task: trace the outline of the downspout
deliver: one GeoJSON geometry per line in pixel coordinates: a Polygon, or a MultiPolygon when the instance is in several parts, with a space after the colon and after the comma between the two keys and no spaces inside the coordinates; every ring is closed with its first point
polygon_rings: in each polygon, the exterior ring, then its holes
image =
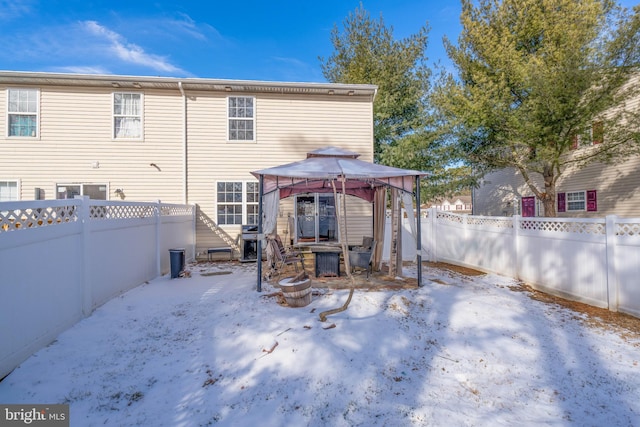
{"type": "Polygon", "coordinates": [[[183,166],[183,198],[182,203],[187,205],[188,201],[188,183],[187,160],[187,98],[185,92],[183,88],[182,81],[178,81],[178,87],[183,99],[183,138],[182,142],[183,154],[182,158],[183,166]]]}
{"type": "MultiPolygon", "coordinates": [[[[183,164],[183,191],[182,204],[186,205],[188,202],[188,172],[187,168],[188,164],[187,159],[187,98],[183,86],[182,81],[178,81],[178,85],[183,101],[183,129],[182,142],[183,154],[182,158],[183,164]]],[[[197,207],[194,205],[192,213],[192,246],[191,251],[195,260],[196,255],[197,239],[196,223],[197,207]]]]}

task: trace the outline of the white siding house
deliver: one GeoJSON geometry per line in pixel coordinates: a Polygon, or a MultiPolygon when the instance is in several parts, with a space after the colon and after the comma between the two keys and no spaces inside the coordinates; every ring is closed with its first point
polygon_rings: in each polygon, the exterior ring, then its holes
{"type": "MultiPolygon", "coordinates": [[[[617,215],[623,217],[640,217],[640,156],[635,156],[615,165],[595,163],[581,169],[569,170],[558,180],[556,206],[558,217],[603,217],[609,215],[617,215]]],[[[541,202],[536,199],[518,172],[513,169],[504,169],[484,176],[484,185],[474,191],[474,214],[481,215],[504,216],[519,214],[526,216],[542,216],[544,211],[541,202]],[[528,215],[526,204],[533,202],[534,215],[528,215]]]]}

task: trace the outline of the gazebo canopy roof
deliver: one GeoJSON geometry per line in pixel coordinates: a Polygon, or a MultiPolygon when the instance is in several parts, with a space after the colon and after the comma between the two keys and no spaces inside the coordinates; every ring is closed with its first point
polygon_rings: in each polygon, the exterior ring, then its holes
{"type": "Polygon", "coordinates": [[[423,176],[427,173],[414,170],[401,169],[358,160],[359,154],[354,152],[334,147],[326,147],[307,153],[307,159],[261,170],[250,172],[257,177],[263,176],[263,195],[279,189],[281,199],[298,193],[319,192],[317,193],[333,192],[332,180],[338,192],[342,191],[342,179],[344,179],[346,193],[372,202],[376,187],[387,186],[395,187],[413,193],[414,177],[423,176]]]}

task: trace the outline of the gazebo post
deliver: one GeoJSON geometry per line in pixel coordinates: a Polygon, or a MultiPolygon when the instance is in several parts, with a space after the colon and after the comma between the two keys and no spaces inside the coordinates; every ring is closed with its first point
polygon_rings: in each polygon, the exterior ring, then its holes
{"type": "Polygon", "coordinates": [[[416,225],[417,261],[417,278],[418,286],[422,286],[422,266],[421,243],[421,221],[420,198],[420,176],[416,174],[416,208],[417,206],[416,225]]]}
{"type": "Polygon", "coordinates": [[[258,228],[257,232],[258,236],[257,243],[257,289],[256,287],[257,292],[262,292],[262,256],[263,212],[263,195],[264,179],[264,175],[261,174],[259,177],[259,186],[258,191],[259,195],[258,208],[259,209],[258,216],[258,228]]]}

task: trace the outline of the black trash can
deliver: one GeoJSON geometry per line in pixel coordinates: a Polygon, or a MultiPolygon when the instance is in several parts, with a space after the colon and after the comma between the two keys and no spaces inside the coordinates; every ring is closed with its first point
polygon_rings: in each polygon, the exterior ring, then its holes
{"type": "Polygon", "coordinates": [[[171,275],[171,279],[179,277],[180,272],[184,269],[185,259],[185,249],[181,248],[177,249],[169,249],[170,255],[171,275]]]}

